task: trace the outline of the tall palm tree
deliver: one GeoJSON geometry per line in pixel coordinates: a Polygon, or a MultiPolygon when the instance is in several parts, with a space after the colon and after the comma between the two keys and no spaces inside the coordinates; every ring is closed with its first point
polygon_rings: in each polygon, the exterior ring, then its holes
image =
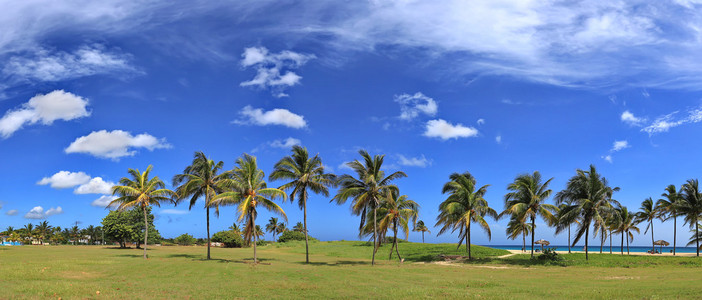
{"type": "MultiPolygon", "coordinates": [[[[682,186],[681,199],[679,209],[680,215],[684,217],[685,224],[689,224],[690,228],[694,227],[695,232],[694,237],[700,236],[699,231],[699,218],[702,213],[702,193],[699,188],[699,183],[697,179],[690,179],[682,186]]],[[[696,255],[699,257],[700,250],[699,239],[695,239],[696,245],[696,255]]]]}
{"type": "Polygon", "coordinates": [[[476,185],[476,180],[468,171],[462,174],[454,173],[449,176],[450,180],[443,186],[442,193],[449,194],[448,198],[441,203],[439,207],[439,214],[436,225],[443,225],[438,234],[438,236],[450,230],[454,233],[458,228],[459,232],[459,248],[464,238],[465,240],[469,259],[471,259],[470,236],[470,231],[471,223],[478,223],[486,232],[490,240],[491,234],[490,228],[484,217],[489,216],[497,219],[497,214],[494,209],[490,208],[484,197],[489,184],[478,188],[476,185]]]}
{"type": "Polygon", "coordinates": [[[292,190],[290,194],[290,201],[293,202],[297,197],[298,201],[298,205],[303,212],[303,219],[306,248],[306,263],[309,263],[309,248],[307,222],[307,210],[308,190],[316,194],[321,194],[328,198],[329,194],[329,187],[335,184],[335,175],[326,172],[321,159],[318,155],[310,158],[307,149],[296,145],[292,149],[292,155],[284,157],[274,166],[274,170],[269,177],[269,180],[291,180],[279,188],[285,190],[292,190]]]}
{"type": "Polygon", "coordinates": [[[350,198],[352,198],[351,208],[354,215],[360,215],[361,219],[359,230],[362,232],[366,219],[366,213],[371,210],[373,211],[374,238],[374,246],[372,260],[372,265],[374,265],[375,255],[378,249],[377,210],[383,197],[387,194],[389,190],[397,190],[396,186],[391,184],[392,181],[407,176],[404,172],[398,171],[386,176],[384,171],[381,169],[384,159],[384,155],[376,155],[372,157],[366,150],[360,150],[359,152],[364,162],[356,160],[346,164],[355,171],[358,177],[356,178],[347,174],[340,176],[338,180],[339,190],[332,200],[339,204],[343,204],[350,198]]]}
{"type": "Polygon", "coordinates": [[[119,180],[118,185],[112,186],[112,194],[120,196],[109,203],[108,208],[118,204],[117,209],[121,211],[138,207],[143,211],[144,219],[144,251],[143,258],[147,259],[148,220],[147,213],[147,207],[151,205],[160,206],[161,203],[166,202],[175,203],[174,199],[177,193],[165,188],[164,182],[157,176],[149,177],[153,166],[149,165],[143,173],[138,169],[128,169],[128,173],[132,178],[124,177],[119,180]]]}
{"type": "Polygon", "coordinates": [[[609,241],[610,255],[613,252],[612,247],[612,242],[613,234],[620,225],[622,221],[621,210],[620,206],[611,210],[606,219],[604,228],[608,231],[609,241]]]}
{"type": "Polygon", "coordinates": [[[271,232],[273,237],[273,241],[275,241],[275,236],[278,231],[278,227],[283,223],[278,222],[278,218],[272,217],[269,219],[269,223],[266,226],[266,230],[267,232],[271,232]]]}
{"type": "Polygon", "coordinates": [[[665,192],[661,196],[665,198],[657,200],[656,206],[661,213],[661,217],[664,221],[673,218],[674,222],[673,254],[676,255],[676,241],[677,221],[677,217],[680,213],[679,211],[679,207],[681,204],[681,196],[682,190],[678,191],[675,186],[676,185],[671,184],[666,187],[665,192]]]}
{"type": "Polygon", "coordinates": [[[390,260],[392,257],[392,252],[394,248],[399,260],[402,261],[402,259],[398,249],[397,234],[401,229],[405,234],[405,238],[407,239],[409,234],[409,222],[416,224],[416,220],[420,206],[415,201],[411,200],[405,195],[399,195],[399,191],[394,191],[390,190],[389,193],[381,205],[384,211],[379,224],[378,225],[386,232],[388,228],[392,228],[394,233],[393,238],[393,244],[390,250],[390,260]]]}
{"type": "Polygon", "coordinates": [[[627,247],[627,256],[629,253],[629,242],[632,241],[632,243],[634,238],[633,231],[639,234],[640,230],[637,226],[636,216],[633,212],[629,212],[626,206],[621,206],[617,208],[620,221],[617,228],[616,227],[615,233],[618,233],[622,235],[621,250],[622,255],[623,251],[624,238],[626,237],[627,247]]]}
{"type": "MultiPolygon", "coordinates": [[[[213,198],[224,191],[230,184],[230,180],[226,174],[219,174],[223,166],[223,161],[216,162],[210,159],[202,152],[198,151],[194,155],[191,165],[187,166],[184,170],[182,174],[175,175],[173,178],[173,186],[177,186],[176,190],[178,202],[190,197],[189,210],[196,204],[197,200],[203,197],[205,198],[207,237],[207,259],[211,259],[210,252],[210,207],[210,203],[213,198]]],[[[215,205],[215,214],[218,215],[218,209],[215,205]]]]}
{"type": "Polygon", "coordinates": [[[413,231],[422,233],[422,243],[424,243],[424,233],[427,232],[431,233],[427,226],[425,224],[422,220],[418,221],[417,222],[413,230],[413,231]]]}
{"type": "Polygon", "coordinates": [[[507,188],[510,192],[505,195],[505,211],[501,214],[508,214],[514,216],[521,221],[531,220],[531,256],[534,257],[534,241],[536,225],[535,220],[537,215],[540,216],[550,224],[555,224],[557,219],[552,212],[559,211],[557,207],[553,205],[545,203],[546,199],[551,196],[552,190],[548,188],[549,183],[554,179],[551,178],[542,183],[541,175],[537,170],[531,174],[525,174],[517,176],[513,182],[509,184],[507,188]]]}
{"type": "Polygon", "coordinates": [[[234,169],[226,172],[227,176],[231,178],[230,185],[230,190],[222,193],[211,199],[210,206],[231,205],[236,205],[238,214],[238,222],[244,221],[244,237],[248,243],[253,239],[254,263],[257,263],[256,242],[257,237],[255,221],[258,213],[258,207],[260,206],[281,216],[287,222],[287,217],[281,207],[272,200],[279,198],[286,199],[286,195],[282,190],[275,188],[268,188],[264,179],[265,175],[263,171],[258,168],[256,157],[246,154],[236,160],[234,169]]]}
{"type": "Polygon", "coordinates": [[[613,193],[619,189],[609,187],[607,180],[597,172],[594,165],[590,165],[590,167],[587,171],[578,169],[575,176],[571,177],[568,182],[565,189],[557,193],[556,198],[557,204],[569,204],[562,209],[562,216],[566,219],[578,220],[581,222],[578,227],[575,238],[572,243],[574,246],[584,235],[585,241],[585,246],[586,260],[589,260],[588,250],[589,230],[591,225],[605,224],[605,214],[614,207],[612,204],[616,202],[611,198],[613,193]]]}
{"type": "Polygon", "coordinates": [[[508,238],[514,240],[520,235],[521,235],[523,239],[523,243],[522,250],[524,253],[526,250],[526,235],[532,234],[532,228],[530,224],[522,220],[515,216],[513,216],[508,223],[506,230],[506,235],[507,233],[508,238]]]}
{"type": "Polygon", "coordinates": [[[652,198],[650,196],[641,203],[640,211],[636,213],[636,222],[640,223],[643,222],[649,222],[644,233],[645,235],[650,228],[651,231],[652,251],[655,252],[654,236],[653,227],[653,220],[660,217],[659,212],[655,206],[652,198]]]}

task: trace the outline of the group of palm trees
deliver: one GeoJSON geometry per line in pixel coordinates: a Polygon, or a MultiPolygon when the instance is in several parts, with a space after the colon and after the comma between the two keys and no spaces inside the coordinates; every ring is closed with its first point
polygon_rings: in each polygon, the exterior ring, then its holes
{"type": "Polygon", "coordinates": [[[9,226],[3,231],[0,234],[7,237],[6,240],[9,242],[18,242],[39,244],[42,245],[46,243],[63,244],[75,244],[79,243],[94,244],[101,239],[103,234],[102,227],[90,225],[85,228],[80,228],[77,224],[69,228],[63,228],[59,226],[52,226],[46,221],[42,221],[36,225],[29,223],[20,228],[16,228],[9,226]]]}
{"type": "MultiPolygon", "coordinates": [[[[276,240],[275,237],[277,234],[281,234],[289,230],[286,226],[286,223],[279,221],[279,219],[275,217],[271,217],[268,223],[265,228],[266,232],[271,233],[274,241],[276,240]]],[[[302,222],[297,222],[295,226],[291,230],[294,231],[304,233],[305,231],[304,226],[302,222]]]]}

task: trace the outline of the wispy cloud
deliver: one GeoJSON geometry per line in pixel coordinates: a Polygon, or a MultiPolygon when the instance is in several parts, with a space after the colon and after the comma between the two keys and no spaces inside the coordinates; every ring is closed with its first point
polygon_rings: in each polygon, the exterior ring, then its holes
{"type": "Polygon", "coordinates": [[[9,216],[14,216],[19,214],[18,210],[8,210],[5,214],[9,216]]]}
{"type": "Polygon", "coordinates": [[[399,165],[413,167],[417,167],[424,168],[432,165],[432,160],[428,159],[423,155],[422,155],[418,157],[407,157],[399,153],[398,157],[399,161],[398,160],[399,165]]]}
{"type": "Polygon", "coordinates": [[[181,215],[187,214],[190,212],[187,210],[169,209],[163,209],[159,211],[160,214],[164,214],[181,215]]]}
{"type": "Polygon", "coordinates": [[[632,126],[641,126],[647,121],[645,118],[637,117],[632,113],[627,110],[622,113],[620,117],[621,121],[632,126]]]}
{"type": "Polygon", "coordinates": [[[613,143],[613,147],[611,148],[610,152],[616,152],[630,147],[630,146],[627,140],[624,140],[620,141],[616,141],[613,143]]]}
{"type": "Polygon", "coordinates": [[[270,146],[276,148],[281,148],[288,149],[292,147],[297,145],[301,145],[301,140],[295,138],[289,137],[288,138],[281,140],[275,140],[269,143],[270,146]]]}
{"type": "Polygon", "coordinates": [[[422,114],[429,116],[435,116],[438,110],[438,103],[432,98],[428,97],[420,92],[418,92],[412,95],[408,94],[395,95],[394,101],[400,104],[401,113],[400,115],[400,119],[409,121],[422,114]]]}
{"type": "Polygon", "coordinates": [[[245,68],[251,67],[257,70],[256,76],[252,79],[248,81],[241,82],[240,86],[253,86],[261,88],[270,88],[277,98],[289,96],[283,92],[285,87],[290,87],[299,84],[302,77],[290,70],[298,69],[316,56],[308,54],[304,54],[291,51],[282,51],[278,53],[270,53],[268,49],[264,47],[251,47],[245,49],[242,55],[241,65],[245,68]]]}
{"type": "MultiPolygon", "coordinates": [[[[99,207],[104,208],[108,207],[112,201],[118,198],[119,197],[108,195],[102,195],[102,196],[95,200],[91,202],[91,206],[99,207]]],[[[117,205],[112,205],[115,206],[117,205]]]]}
{"type": "Polygon", "coordinates": [[[690,109],[686,112],[684,117],[675,117],[680,113],[678,111],[665,115],[659,117],[654,120],[653,123],[641,129],[642,132],[646,132],[650,135],[666,132],[675,127],[685,124],[697,123],[702,121],[702,107],[697,107],[699,108],[690,109]]]}

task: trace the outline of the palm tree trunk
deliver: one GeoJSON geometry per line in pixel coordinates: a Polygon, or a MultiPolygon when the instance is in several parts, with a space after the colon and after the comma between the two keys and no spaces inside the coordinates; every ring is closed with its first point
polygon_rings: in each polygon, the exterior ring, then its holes
{"type": "Polygon", "coordinates": [[[424,236],[424,231],[422,231],[422,243],[425,243],[424,236]]]}
{"type": "MultiPolygon", "coordinates": [[[[210,209],[211,208],[207,207],[207,213],[206,211],[207,219],[207,259],[209,260],[211,259],[210,252],[210,209]]],[[[209,199],[209,196],[206,197],[209,199]]],[[[208,200],[207,200],[205,201],[210,201],[208,200]]]]}
{"type": "Polygon", "coordinates": [[[306,250],[306,263],[309,263],[309,256],[308,237],[307,224],[306,219],[307,221],[307,216],[306,199],[304,199],[303,208],[303,222],[305,238],[306,250]]]}
{"type": "Polygon", "coordinates": [[[522,252],[525,252],[525,247],[526,249],[525,242],[525,237],[526,233],[527,232],[523,231],[523,241],[522,252]]]}
{"type": "Polygon", "coordinates": [[[620,247],[621,245],[621,255],[623,255],[623,251],[624,239],[624,232],[622,232],[621,242],[620,247]]]}
{"type": "Polygon", "coordinates": [[[571,251],[571,227],[569,223],[568,228],[568,252],[570,255],[571,251]]]}
{"type": "Polygon", "coordinates": [[[257,238],[257,234],[255,225],[255,221],[252,217],[250,223],[251,223],[253,235],[253,242],[254,260],[254,264],[257,264],[257,254],[256,250],[257,238]]]}
{"type": "Polygon", "coordinates": [[[377,232],[377,211],[376,207],[373,208],[374,216],[374,248],[372,258],[372,265],[374,265],[374,261],[376,252],[378,248],[378,244],[377,239],[378,241],[377,232]]]}
{"type": "Polygon", "coordinates": [[[674,244],[673,254],[675,257],[676,253],[676,215],[674,218],[674,233],[673,246],[674,244]]]}
{"type": "Polygon", "coordinates": [[[655,253],[654,234],[653,229],[654,231],[653,225],[654,227],[653,222],[653,221],[652,219],[650,224],[651,226],[652,248],[654,255],[655,253]]]}
{"type": "Polygon", "coordinates": [[[146,259],[147,259],[147,248],[148,230],[148,224],[147,217],[146,208],[144,205],[143,209],[145,226],[144,246],[144,251],[143,258],[146,259]]]}
{"type": "Polygon", "coordinates": [[[695,233],[697,250],[696,251],[696,255],[698,258],[700,253],[699,248],[700,250],[699,242],[698,225],[697,218],[695,218],[695,229],[696,227],[695,233]]]}
{"type": "Polygon", "coordinates": [[[589,260],[588,242],[589,236],[589,226],[587,226],[586,229],[585,246],[586,261],[589,260]]]}
{"type": "Polygon", "coordinates": [[[534,255],[534,247],[535,229],[535,216],[532,215],[531,218],[532,223],[532,227],[531,246],[531,256],[533,259],[534,255]]]}
{"type": "Polygon", "coordinates": [[[601,237],[600,238],[601,242],[600,247],[600,254],[602,254],[603,250],[603,245],[605,238],[604,233],[605,235],[604,230],[601,230],[600,233],[601,237]]]}
{"type": "Polygon", "coordinates": [[[609,244],[610,248],[610,254],[612,254],[612,234],[610,229],[609,233],[610,245],[609,244]]]}
{"type": "Polygon", "coordinates": [[[469,260],[472,259],[470,243],[470,220],[467,225],[466,242],[466,243],[468,250],[468,256],[469,260]]]}
{"type": "Polygon", "coordinates": [[[626,233],[627,249],[627,255],[630,255],[629,248],[629,232],[627,229],[626,233]]]}
{"type": "MultiPolygon", "coordinates": [[[[401,257],[399,253],[399,250],[397,250],[398,245],[397,238],[397,221],[395,220],[393,221],[394,229],[394,238],[393,247],[396,251],[399,259],[401,260],[401,257]]],[[[392,256],[392,251],[393,249],[391,247],[390,259],[392,256]]]]}

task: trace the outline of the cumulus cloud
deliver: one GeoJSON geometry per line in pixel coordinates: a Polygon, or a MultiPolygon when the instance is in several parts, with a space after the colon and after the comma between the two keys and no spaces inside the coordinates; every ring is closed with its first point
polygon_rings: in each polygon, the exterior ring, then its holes
{"type": "Polygon", "coordinates": [[[163,209],[158,213],[163,214],[167,214],[180,215],[187,214],[190,212],[187,210],[169,209],[163,209]]]}
{"type": "Polygon", "coordinates": [[[622,122],[634,126],[642,126],[646,121],[646,119],[637,117],[634,114],[627,110],[622,113],[620,118],[622,122]]]}
{"type": "Polygon", "coordinates": [[[18,214],[19,213],[18,210],[10,210],[5,213],[5,214],[9,216],[14,216],[18,214]]]}
{"type": "Polygon", "coordinates": [[[83,172],[77,172],[61,171],[56,173],[50,177],[45,177],[36,183],[39,185],[49,185],[53,188],[61,189],[68,188],[80,185],[87,183],[91,180],[91,176],[83,172]]]}
{"type": "Polygon", "coordinates": [[[44,208],[40,206],[36,206],[24,215],[24,218],[29,219],[45,219],[50,216],[63,213],[63,209],[59,206],[55,208],[50,208],[44,212],[44,208]]]}
{"type": "Polygon", "coordinates": [[[420,92],[418,92],[413,95],[407,94],[396,95],[393,100],[400,104],[401,113],[400,115],[400,119],[405,120],[411,120],[422,114],[430,116],[435,116],[438,110],[438,106],[436,101],[420,92]]]}
{"type": "Polygon", "coordinates": [[[258,108],[255,109],[250,106],[245,106],[240,113],[243,118],[233,122],[237,124],[251,124],[260,126],[273,125],[280,125],[298,129],[306,127],[307,123],[303,116],[293,113],[286,109],[281,109],[279,108],[264,112],[262,109],[258,108]]]}
{"type": "Polygon", "coordinates": [[[112,194],[112,187],[116,184],[112,182],[106,182],[100,177],[93,177],[90,181],[79,186],[74,190],[74,194],[112,194]]]}
{"type": "Polygon", "coordinates": [[[288,139],[280,140],[274,140],[268,144],[272,147],[279,148],[283,148],[287,149],[297,145],[301,145],[301,140],[290,137],[286,138],[288,139]]]}
{"type": "Polygon", "coordinates": [[[110,202],[118,198],[119,197],[108,195],[103,195],[97,199],[93,201],[92,200],[91,206],[106,208],[109,206],[110,202]]]}
{"type": "Polygon", "coordinates": [[[51,125],[54,121],[59,120],[67,121],[89,116],[90,112],[86,108],[89,100],[62,90],[56,90],[47,94],[40,94],[33,97],[19,108],[14,110],[7,111],[4,116],[0,119],[0,134],[3,138],[7,138],[25,125],[30,125],[38,123],[45,125],[51,125]]]}
{"type": "Polygon", "coordinates": [[[620,141],[615,141],[611,150],[609,151],[613,152],[616,152],[630,147],[627,140],[624,140],[620,141]]]}
{"type": "Polygon", "coordinates": [[[432,162],[432,161],[428,159],[423,155],[419,157],[406,157],[402,154],[398,155],[399,160],[399,164],[403,166],[418,167],[424,168],[428,166],[431,166],[432,162]]]}
{"type": "Polygon", "coordinates": [[[290,87],[300,83],[302,77],[290,70],[299,68],[307,63],[311,59],[315,58],[315,56],[291,51],[282,51],[278,53],[271,53],[266,47],[250,47],[244,49],[242,56],[241,65],[245,68],[251,67],[257,70],[256,76],[252,79],[248,81],[241,82],[239,86],[253,86],[261,88],[270,88],[275,96],[280,98],[288,95],[283,92],[285,87],[290,87]]]}
{"type": "Polygon", "coordinates": [[[442,119],[435,120],[431,120],[426,123],[426,130],[423,135],[427,137],[435,137],[439,138],[443,140],[463,138],[474,137],[478,135],[478,130],[472,127],[468,127],[461,124],[454,125],[442,119]]]}
{"type": "Polygon", "coordinates": [[[160,139],[146,133],[140,134],[134,136],[128,132],[120,130],[108,131],[103,130],[99,131],[92,131],[89,135],[80,137],[70,144],[65,150],[66,153],[86,153],[101,158],[108,158],[116,160],[122,157],[135,155],[137,152],[134,148],[145,148],[151,151],[158,149],[164,149],[171,148],[171,145],[166,142],[165,138],[160,139]]]}

